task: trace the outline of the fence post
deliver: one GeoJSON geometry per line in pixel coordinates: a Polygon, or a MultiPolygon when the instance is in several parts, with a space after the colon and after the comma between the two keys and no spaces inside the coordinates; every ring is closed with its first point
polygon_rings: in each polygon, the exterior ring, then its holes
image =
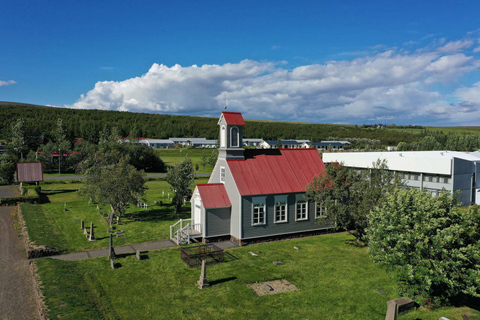
{"type": "Polygon", "coordinates": [[[171,224],[170,227],[170,239],[174,238],[173,237],[172,230],[173,226],[171,224]]]}

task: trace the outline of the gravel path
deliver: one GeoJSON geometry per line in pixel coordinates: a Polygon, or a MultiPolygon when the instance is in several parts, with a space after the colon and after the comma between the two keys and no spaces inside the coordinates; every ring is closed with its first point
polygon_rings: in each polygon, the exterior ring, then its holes
{"type": "MultiPolygon", "coordinates": [[[[4,206],[0,206],[0,320],[40,319],[36,306],[33,281],[21,236],[13,227],[13,219],[11,215],[15,207],[4,206]]],[[[0,197],[15,195],[14,188],[1,186],[0,189],[0,197]]]]}

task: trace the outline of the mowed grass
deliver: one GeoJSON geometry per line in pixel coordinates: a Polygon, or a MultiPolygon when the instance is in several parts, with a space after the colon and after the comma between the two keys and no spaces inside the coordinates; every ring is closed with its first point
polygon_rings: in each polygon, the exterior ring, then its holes
{"type": "MultiPolygon", "coordinates": [[[[55,183],[41,184],[42,190],[48,203],[38,204],[21,204],[22,211],[27,227],[30,239],[35,245],[44,245],[56,248],[66,253],[106,248],[109,244],[109,225],[106,219],[110,210],[108,206],[98,208],[96,204],[88,204],[87,200],[79,197],[77,190],[81,187],[81,183],[77,182],[65,183],[63,180],[55,183]],[[90,242],[85,236],[81,227],[81,220],[85,221],[85,226],[89,231],[91,221],[94,225],[94,233],[97,240],[90,242]],[[105,213],[105,217],[101,216],[101,211],[105,213]]],[[[180,218],[190,218],[190,207],[188,201],[178,218],[174,213],[174,209],[168,196],[172,196],[169,184],[162,180],[147,181],[146,201],[148,205],[147,209],[131,206],[121,220],[120,224],[114,224],[115,232],[120,232],[122,237],[115,237],[114,242],[116,246],[155,241],[169,238],[169,226],[174,223],[180,218]],[[159,204],[154,204],[155,199],[159,204]],[[159,205],[161,200],[164,205],[159,205]]],[[[194,183],[206,183],[208,178],[197,178],[194,183]]]]}
{"type": "Polygon", "coordinates": [[[202,154],[205,153],[207,157],[207,161],[215,149],[205,148],[183,148],[177,149],[156,149],[155,151],[158,156],[162,159],[167,166],[173,166],[177,162],[182,162],[187,155],[192,161],[194,169],[198,163],[199,169],[196,173],[209,173],[214,169],[211,165],[207,163],[204,169],[201,163],[202,154]]]}
{"type": "MultiPolygon", "coordinates": [[[[207,266],[207,277],[213,286],[200,290],[196,286],[200,273],[200,267],[190,268],[182,261],[179,247],[152,251],[147,253],[148,259],[137,261],[134,255],[125,255],[117,259],[118,269],[112,270],[107,258],[90,259],[72,262],[55,260],[46,258],[36,261],[46,298],[49,318],[80,319],[302,319],[384,319],[388,300],[396,298],[397,284],[390,274],[372,263],[366,248],[356,246],[353,237],[344,233],[273,242],[226,250],[226,262],[207,266]],[[286,279],[300,290],[269,295],[257,296],[248,284],[280,279],[286,279]],[[274,265],[272,261],[282,261],[284,265],[274,265]],[[386,295],[379,294],[375,290],[384,290],[386,295]],[[297,251],[294,246],[302,248],[297,251]],[[248,253],[253,251],[257,256],[248,253]]],[[[461,315],[466,314],[472,319],[480,319],[478,311],[466,308],[444,308],[433,311],[424,309],[403,315],[398,319],[438,319],[440,315],[453,319],[461,319],[461,315]]]]}

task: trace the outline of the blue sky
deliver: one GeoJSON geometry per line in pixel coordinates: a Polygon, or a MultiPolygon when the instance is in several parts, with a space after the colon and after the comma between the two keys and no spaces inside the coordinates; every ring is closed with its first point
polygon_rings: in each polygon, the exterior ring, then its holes
{"type": "Polygon", "coordinates": [[[439,125],[480,125],[480,2],[476,1],[120,1],[4,1],[0,13],[0,100],[75,108],[89,108],[140,112],[216,116],[222,111],[226,94],[229,111],[241,111],[247,119],[267,119],[333,123],[381,123],[439,125]]]}

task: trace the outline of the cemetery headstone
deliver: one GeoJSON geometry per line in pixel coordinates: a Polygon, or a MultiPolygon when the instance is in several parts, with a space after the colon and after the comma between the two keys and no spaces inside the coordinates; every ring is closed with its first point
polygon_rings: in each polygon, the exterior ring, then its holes
{"type": "Polygon", "coordinates": [[[90,227],[90,235],[89,239],[90,241],[94,241],[96,240],[94,236],[94,227],[93,222],[91,222],[90,227]]]}
{"type": "Polygon", "coordinates": [[[202,262],[201,273],[199,281],[197,283],[199,289],[202,289],[210,286],[209,285],[206,275],[206,260],[202,258],[202,262]]]}

